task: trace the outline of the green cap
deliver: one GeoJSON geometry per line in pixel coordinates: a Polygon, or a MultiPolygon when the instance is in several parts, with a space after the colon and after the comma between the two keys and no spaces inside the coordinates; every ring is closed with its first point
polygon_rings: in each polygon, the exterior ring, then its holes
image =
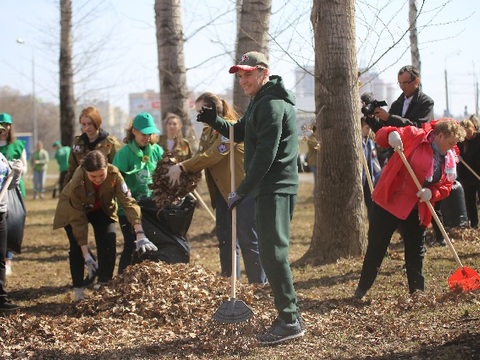
{"type": "Polygon", "coordinates": [[[141,133],[146,135],[151,134],[158,134],[161,132],[160,131],[155,125],[154,119],[153,119],[152,115],[147,112],[142,112],[137,115],[134,119],[133,124],[133,128],[134,128],[140,131],[141,133]]]}
{"type": "Polygon", "coordinates": [[[268,61],[265,55],[262,53],[254,51],[250,51],[242,55],[242,56],[238,64],[233,66],[229,69],[229,73],[235,73],[240,70],[251,71],[256,69],[260,67],[264,68],[268,68],[268,61]]]}
{"type": "Polygon", "coordinates": [[[2,113],[1,115],[0,113],[0,123],[3,123],[12,124],[12,120],[10,115],[6,113],[2,113]]]}
{"type": "Polygon", "coordinates": [[[57,147],[55,146],[61,147],[61,142],[58,140],[57,140],[53,143],[52,147],[57,147]]]}

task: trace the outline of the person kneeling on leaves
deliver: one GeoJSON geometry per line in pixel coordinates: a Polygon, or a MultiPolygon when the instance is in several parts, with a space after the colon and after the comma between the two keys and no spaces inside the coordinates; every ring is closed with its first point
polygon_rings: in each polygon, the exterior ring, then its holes
{"type": "Polygon", "coordinates": [[[157,247],[145,236],[141,223],[141,212],[140,208],[131,194],[118,168],[108,163],[104,154],[96,149],[85,156],[82,166],[78,167],[73,176],[60,195],[55,214],[54,223],[54,229],[64,228],[70,243],[69,260],[74,292],[75,301],[84,299],[84,287],[94,281],[95,277],[98,277],[97,285],[102,286],[113,278],[116,256],[116,243],[117,201],[123,209],[136,234],[136,250],[141,252],[150,251],[156,251],[157,247]],[[88,247],[88,224],[92,224],[97,249],[98,261],[88,247]],[[88,270],[88,276],[84,281],[84,265],[88,270]]]}

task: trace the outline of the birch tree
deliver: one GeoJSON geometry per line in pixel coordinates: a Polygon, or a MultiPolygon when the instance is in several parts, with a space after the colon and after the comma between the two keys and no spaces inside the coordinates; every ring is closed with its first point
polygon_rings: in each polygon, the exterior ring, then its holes
{"type": "MultiPolygon", "coordinates": [[[[234,62],[237,63],[243,54],[249,51],[258,51],[266,54],[268,59],[268,32],[270,23],[271,7],[271,0],[258,1],[256,0],[237,0],[238,17],[237,18],[237,32],[236,54],[234,62]]],[[[234,83],[234,104],[237,111],[241,114],[245,111],[248,105],[250,98],[244,94],[244,93],[237,80],[234,83]]]]}
{"type": "Polygon", "coordinates": [[[190,140],[194,139],[194,131],[190,119],[190,110],[188,100],[188,92],[184,52],[184,38],[181,14],[181,0],[155,0],[155,16],[158,59],[160,87],[160,97],[162,117],[163,119],[168,112],[173,112],[181,117],[186,138],[190,140]]]}
{"type": "Polygon", "coordinates": [[[61,141],[63,145],[71,145],[73,141],[75,133],[75,104],[74,93],[73,70],[72,17],[72,0],[60,0],[60,46],[59,69],[59,88],[61,141]]]}

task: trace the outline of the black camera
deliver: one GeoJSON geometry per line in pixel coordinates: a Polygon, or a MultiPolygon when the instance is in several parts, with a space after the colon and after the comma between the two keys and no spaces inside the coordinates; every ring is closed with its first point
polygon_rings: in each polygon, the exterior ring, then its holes
{"type": "Polygon", "coordinates": [[[376,100],[371,93],[363,93],[361,97],[362,102],[366,104],[361,108],[361,112],[366,116],[373,115],[374,113],[375,108],[384,106],[388,106],[385,100],[380,101],[376,100]]]}

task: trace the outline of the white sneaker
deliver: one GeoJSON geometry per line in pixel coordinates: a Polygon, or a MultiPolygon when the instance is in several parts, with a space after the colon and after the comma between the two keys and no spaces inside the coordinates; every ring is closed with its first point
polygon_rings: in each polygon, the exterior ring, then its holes
{"type": "Polygon", "coordinates": [[[5,275],[8,276],[12,274],[12,270],[11,265],[5,265],[5,275]]]}
{"type": "Polygon", "coordinates": [[[85,298],[84,293],[84,289],[83,287],[81,288],[74,288],[74,301],[84,300],[83,299],[85,298]]]}

